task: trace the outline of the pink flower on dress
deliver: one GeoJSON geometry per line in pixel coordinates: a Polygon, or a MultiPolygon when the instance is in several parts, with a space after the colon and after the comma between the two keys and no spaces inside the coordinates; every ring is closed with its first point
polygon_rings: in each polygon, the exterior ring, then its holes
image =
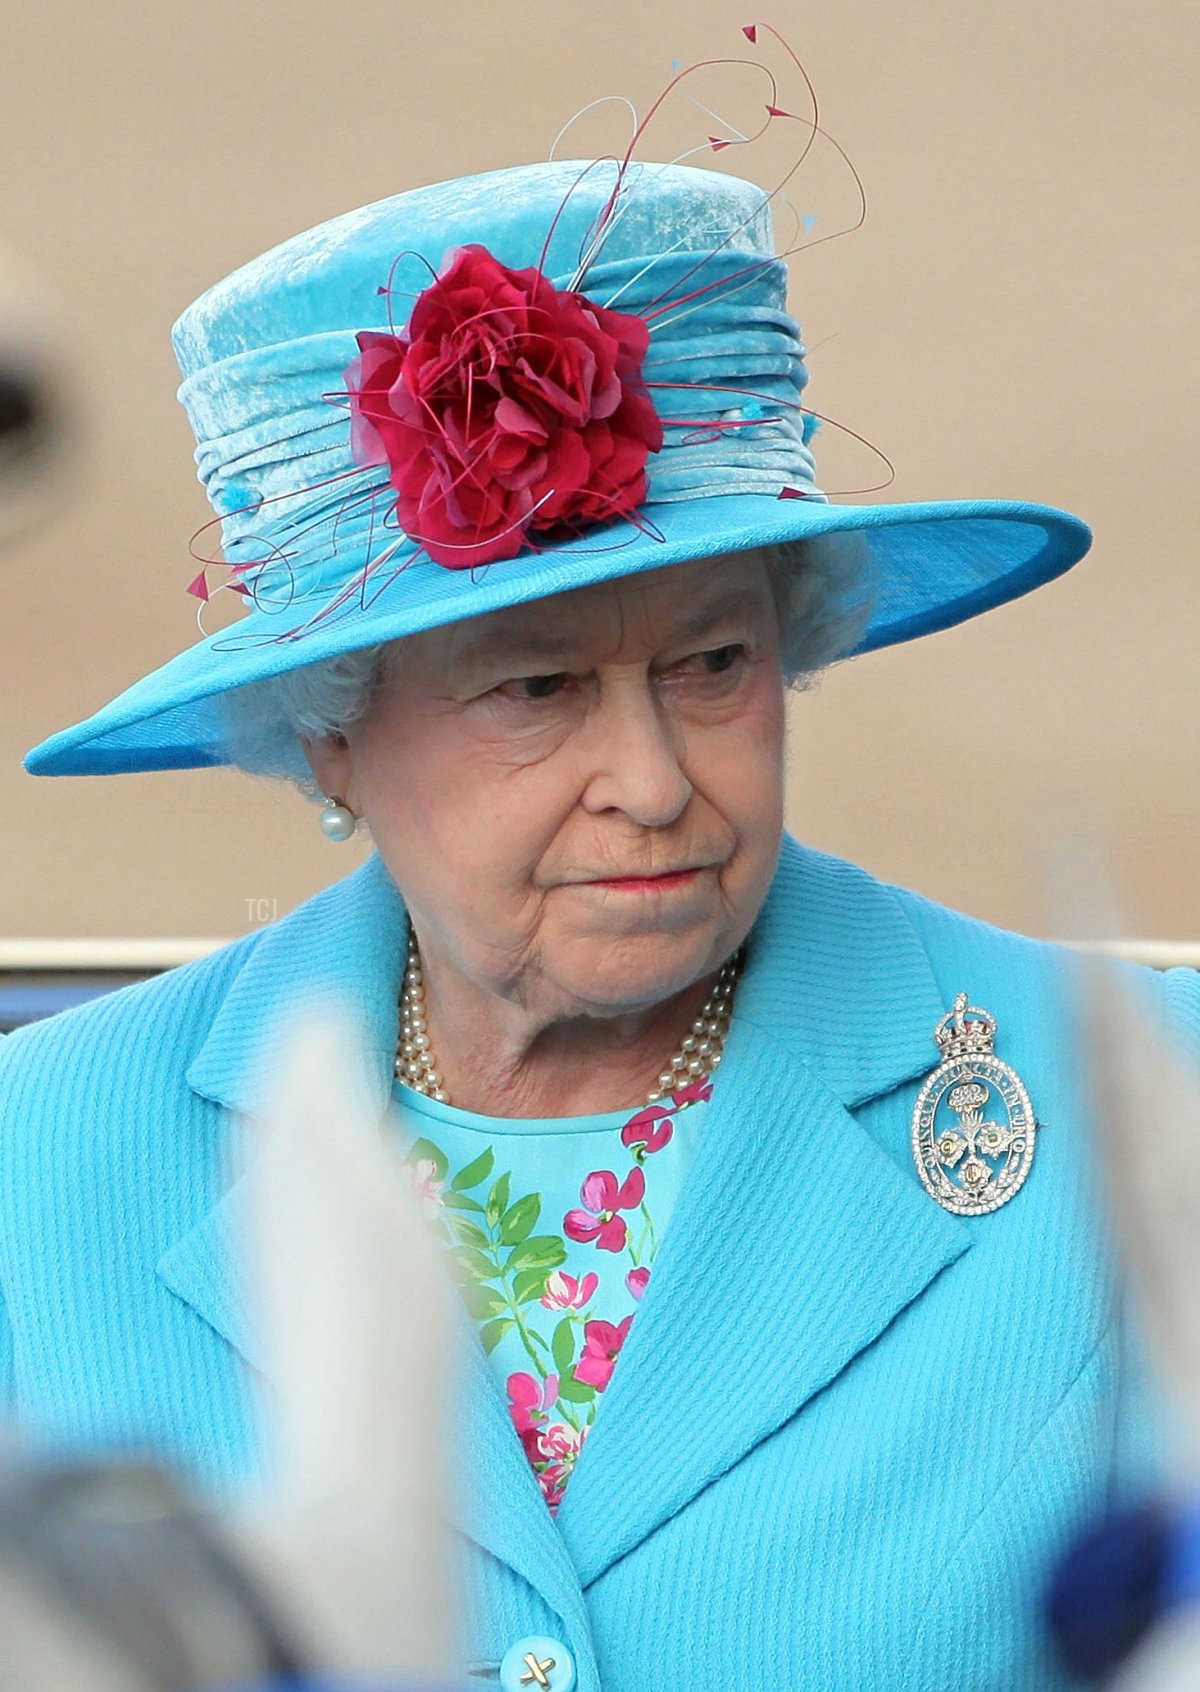
{"type": "Polygon", "coordinates": [[[580,1309],[591,1301],[599,1284],[599,1277],[591,1271],[578,1279],[560,1270],[556,1270],[548,1276],[540,1303],[547,1308],[554,1310],[580,1309]]]}
{"type": "Polygon", "coordinates": [[[633,1297],[640,1301],[650,1278],[650,1269],[646,1267],[640,1267],[629,1270],[624,1278],[628,1290],[633,1297]]]}
{"type": "Polygon", "coordinates": [[[552,1374],[547,1376],[540,1385],[531,1374],[520,1372],[509,1375],[506,1383],[509,1400],[509,1415],[531,1461],[537,1461],[537,1442],[540,1431],[539,1425],[557,1400],[559,1388],[558,1376],[552,1374]]]}
{"type": "Polygon", "coordinates": [[[541,1433],[539,1440],[539,1452],[542,1464],[537,1471],[538,1484],[552,1513],[556,1512],[562,1500],[566,1485],[573,1472],[588,1431],[587,1427],[577,1430],[563,1424],[552,1424],[541,1433]]]}
{"type": "Polygon", "coordinates": [[[406,1166],[410,1186],[422,1212],[428,1216],[436,1216],[444,1209],[444,1201],[442,1195],[443,1183],[437,1179],[437,1165],[433,1160],[425,1159],[406,1166]]]}
{"type": "Polygon", "coordinates": [[[627,1336],[633,1317],[631,1313],[618,1325],[598,1320],[587,1322],[584,1327],[585,1344],[583,1352],[575,1367],[575,1375],[578,1380],[594,1387],[598,1392],[604,1390],[609,1383],[617,1356],[627,1336]]]}
{"type": "Polygon", "coordinates": [[[563,1501],[564,1485],[558,1473],[550,1468],[535,1469],[535,1478],[552,1515],[556,1514],[563,1501]]]}
{"type": "Polygon", "coordinates": [[[635,1209],[642,1203],[645,1192],[645,1179],[641,1168],[635,1166],[620,1186],[612,1171],[594,1171],[587,1176],[581,1186],[581,1201],[586,1208],[570,1210],[564,1218],[564,1231],[571,1240],[584,1243],[594,1240],[598,1249],[619,1253],[625,1247],[628,1231],[626,1222],[616,1212],[635,1209]]]}
{"type": "Polygon", "coordinates": [[[704,1102],[711,1098],[714,1086],[710,1079],[697,1079],[677,1090],[672,1096],[675,1108],[682,1108],[693,1103],[704,1102]]]}
{"type": "Polygon", "coordinates": [[[621,1142],[628,1148],[640,1147],[642,1156],[654,1153],[662,1149],[669,1143],[673,1133],[673,1107],[656,1104],[646,1106],[637,1112],[621,1129],[621,1142]]]}

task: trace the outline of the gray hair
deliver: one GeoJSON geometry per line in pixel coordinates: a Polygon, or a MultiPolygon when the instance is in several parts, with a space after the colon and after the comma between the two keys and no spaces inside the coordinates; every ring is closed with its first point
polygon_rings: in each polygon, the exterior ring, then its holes
{"type": "MultiPolygon", "coordinates": [[[[231,690],[217,698],[228,761],[248,773],[288,779],[311,798],[323,798],[314,780],[300,738],[321,739],[366,714],[378,687],[388,678],[403,647],[403,639],[366,647],[231,690]]],[[[854,649],[870,613],[867,539],[859,532],[837,532],[757,549],[765,562],[779,617],[784,683],[796,690],[806,689],[825,668],[854,649]]]]}

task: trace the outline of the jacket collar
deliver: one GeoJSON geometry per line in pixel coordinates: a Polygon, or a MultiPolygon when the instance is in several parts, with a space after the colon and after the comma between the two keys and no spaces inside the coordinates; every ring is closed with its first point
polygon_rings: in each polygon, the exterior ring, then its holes
{"type": "MultiPolygon", "coordinates": [[[[842,1102],[852,1108],[931,1068],[933,1027],[945,1009],[925,949],[892,891],[845,861],[816,853],[785,837],[777,870],[753,933],[748,965],[737,990],[737,1021],[759,1028],[808,1069],[842,1102]]],[[[360,1079],[377,1110],[384,1109],[391,1088],[398,1000],[404,969],[407,923],[403,900],[377,852],[363,865],[262,932],[229,986],[187,1071],[188,1084],[198,1093],[241,1115],[259,1116],[264,1107],[259,1061],[265,1031],[307,994],[336,997],[359,1019],[374,1066],[360,1079]]]]}
{"type": "Polygon", "coordinates": [[[777,871],[751,936],[746,968],[737,990],[735,1013],[738,1024],[756,1028],[814,1076],[847,1107],[855,1107],[930,1069],[936,1052],[932,1032],[945,1007],[925,949],[894,891],[850,863],[806,849],[785,835],[777,871]]]}
{"type": "MultiPolygon", "coordinates": [[[[557,1522],[585,1587],[827,1387],[972,1240],[965,1224],[930,1202],[910,1168],[898,1166],[850,1111],[927,1073],[937,1060],[932,1030],[945,1009],[926,952],[894,892],[846,864],[788,842],[751,940],[723,1062],[704,1127],[705,1141],[670,1220],[650,1281],[559,1514],[557,1522]]],[[[896,1106],[906,1117],[912,1102],[906,1095],[896,1106]]]]}
{"type": "MultiPolygon", "coordinates": [[[[965,1224],[939,1209],[850,1112],[924,1074],[936,1059],[931,1030],[945,1009],[925,950],[894,893],[852,866],[788,841],[751,938],[723,1066],[706,1121],[706,1147],[681,1193],[652,1278],[554,1527],[511,1427],[502,1395],[475,1335],[463,1328],[466,1473],[476,1478],[458,1500],[460,1526],[481,1545],[520,1572],[567,1621],[582,1616],[582,1589],[831,1382],[971,1241],[965,1224]],[[671,1440],[645,1440],[646,1406],[670,1405],[671,1440]],[[764,1286],[787,1290],[787,1297],[763,1297],[764,1286]]],[[[273,1022],[304,993],[336,993],[361,1017],[370,1070],[353,1082],[378,1115],[390,1099],[396,1013],[405,949],[405,912],[379,856],[263,933],[232,981],[187,1072],[193,1089],[242,1116],[262,1113],[258,1052],[273,1022]]],[[[160,1260],[162,1279],[254,1362],[231,1264],[238,1186],[160,1260]]]]}
{"type": "Polygon", "coordinates": [[[376,1117],[385,1109],[392,1082],[399,1000],[406,956],[407,917],[401,897],[377,852],[364,864],[260,933],[222,999],[187,1070],[187,1082],[194,1091],[243,1117],[264,1115],[266,1078],[260,1060],[271,1028],[307,997],[341,1003],[358,1023],[371,1064],[355,1080],[376,1117]]]}

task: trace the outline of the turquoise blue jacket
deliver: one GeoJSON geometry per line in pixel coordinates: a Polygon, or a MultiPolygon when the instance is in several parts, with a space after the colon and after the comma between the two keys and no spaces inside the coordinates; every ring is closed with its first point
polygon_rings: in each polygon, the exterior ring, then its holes
{"type": "MultiPolygon", "coordinates": [[[[1049,1560],[1118,1488],[1136,1483],[1148,1423],[1141,1371],[1132,1359],[1094,1191],[1087,1100],[1061,994],[1060,952],[955,914],[789,841],[755,930],[703,1152],[680,1198],[647,1293],[556,1523],[547,1513],[482,1350],[474,1344],[454,1510],[469,1620],[468,1655],[485,1686],[516,1639],[544,1635],[570,1648],[581,1692],[993,1692],[1055,1692],[1071,1684],[1050,1661],[1039,1606],[1049,1560]],[[912,1165],[908,1125],[920,1082],[937,1061],[931,1033],[960,988],[999,1019],[997,1050],[1023,1076],[1044,1127],[1026,1187],[997,1213],[960,1219],[928,1198],[912,1165]]],[[[362,1017],[372,1062],[356,1083],[382,1111],[389,1093],[405,915],[383,863],[376,857],[278,922],[192,964],[15,1034],[0,1045],[0,1378],[13,1413],[33,1438],[52,1444],[159,1444],[208,1481],[231,1480],[248,1463],[254,1344],[243,1314],[229,1242],[240,1180],[228,1181],[229,1113],[260,1114],[255,1055],[274,1018],[309,990],[340,992],[362,1017]]],[[[1200,977],[1181,971],[1145,980],[1188,1039],[1200,1037],[1200,977]]]]}

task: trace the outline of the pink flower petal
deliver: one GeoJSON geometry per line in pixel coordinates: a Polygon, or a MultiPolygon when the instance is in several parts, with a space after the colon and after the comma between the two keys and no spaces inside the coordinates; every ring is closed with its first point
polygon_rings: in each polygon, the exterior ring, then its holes
{"type": "Polygon", "coordinates": [[[570,1239],[583,1243],[591,1241],[600,1231],[601,1226],[594,1215],[587,1211],[577,1209],[568,1212],[564,1218],[563,1228],[565,1233],[570,1239]]]}
{"type": "Polygon", "coordinates": [[[635,1165],[626,1178],[616,1195],[615,1205],[611,1204],[605,1208],[635,1209],[642,1203],[645,1193],[645,1176],[642,1169],[635,1165]]]}
{"type": "Polygon", "coordinates": [[[680,1107],[697,1102],[704,1102],[712,1096],[713,1086],[711,1081],[698,1079],[677,1090],[673,1095],[674,1103],[680,1107]]]}
{"type": "Polygon", "coordinates": [[[565,1274],[560,1270],[555,1270],[547,1278],[543,1294],[539,1302],[548,1309],[561,1309],[571,1307],[577,1290],[577,1284],[571,1276],[565,1274]]]}
{"type": "Polygon", "coordinates": [[[592,1172],[586,1176],[581,1186],[581,1198],[583,1205],[596,1214],[616,1208],[618,1189],[616,1177],[611,1171],[604,1170],[592,1172]]]}
{"type": "Polygon", "coordinates": [[[621,1251],[625,1248],[628,1232],[626,1223],[619,1217],[614,1217],[600,1224],[597,1230],[597,1245],[598,1249],[616,1253],[621,1251]]]}
{"type": "Polygon", "coordinates": [[[659,1124],[670,1117],[671,1111],[662,1105],[652,1105],[643,1108],[624,1125],[621,1131],[621,1141],[627,1147],[651,1141],[655,1137],[659,1124]]]}
{"type": "Polygon", "coordinates": [[[614,1367],[613,1360],[604,1356],[585,1356],[576,1364],[575,1373],[577,1379],[599,1391],[603,1391],[608,1385],[614,1367]]]}
{"type": "Polygon", "coordinates": [[[541,1407],[542,1397],[541,1389],[532,1376],[527,1373],[519,1372],[509,1376],[507,1380],[507,1392],[512,1403],[526,1409],[541,1407]]]}

